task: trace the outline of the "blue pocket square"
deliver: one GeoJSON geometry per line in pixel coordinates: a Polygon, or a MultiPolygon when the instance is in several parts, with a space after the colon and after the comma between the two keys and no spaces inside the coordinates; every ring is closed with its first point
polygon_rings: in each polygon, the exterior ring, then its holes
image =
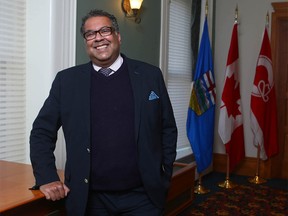
{"type": "Polygon", "coordinates": [[[150,102],[152,100],[159,99],[159,96],[153,91],[151,91],[149,97],[150,102]]]}

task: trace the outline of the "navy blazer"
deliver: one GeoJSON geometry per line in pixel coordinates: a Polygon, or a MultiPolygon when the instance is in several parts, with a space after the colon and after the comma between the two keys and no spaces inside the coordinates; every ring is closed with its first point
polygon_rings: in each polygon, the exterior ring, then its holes
{"type": "MultiPolygon", "coordinates": [[[[36,181],[36,185],[40,185],[59,180],[55,165],[55,159],[53,153],[56,143],[58,129],[62,126],[65,138],[67,159],[65,166],[65,184],[71,189],[66,199],[66,207],[68,215],[84,215],[89,191],[90,159],[90,84],[92,65],[90,61],[89,63],[66,69],[57,73],[52,85],[49,95],[34,122],[30,137],[30,156],[34,174],[36,181]]],[[[160,68],[149,64],[128,58],[122,55],[128,66],[134,98],[135,106],[135,136],[138,147],[138,163],[142,181],[145,188],[152,201],[160,208],[163,208],[172,174],[173,165],[176,155],[177,129],[171,104],[160,68]],[[149,98],[151,92],[156,94],[156,97],[149,98]]]]}

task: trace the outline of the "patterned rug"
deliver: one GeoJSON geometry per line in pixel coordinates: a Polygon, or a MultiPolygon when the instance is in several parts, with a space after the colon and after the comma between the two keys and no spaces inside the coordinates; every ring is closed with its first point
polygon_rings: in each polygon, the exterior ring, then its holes
{"type": "Polygon", "coordinates": [[[239,185],[232,189],[222,189],[214,193],[209,196],[202,202],[194,206],[193,205],[182,215],[189,216],[209,216],[220,215],[237,216],[241,215],[258,216],[288,216],[288,191],[286,190],[273,189],[266,185],[248,184],[250,185],[239,185]]]}

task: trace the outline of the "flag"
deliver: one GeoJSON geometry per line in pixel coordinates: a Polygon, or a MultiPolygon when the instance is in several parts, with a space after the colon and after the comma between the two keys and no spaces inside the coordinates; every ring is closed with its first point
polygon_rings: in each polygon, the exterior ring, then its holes
{"type": "Polygon", "coordinates": [[[238,73],[239,54],[238,47],[238,25],[236,22],[233,27],[232,35],[228,55],[226,67],[225,83],[222,94],[221,101],[219,120],[218,130],[220,137],[222,141],[225,145],[226,152],[229,157],[229,171],[233,170],[245,156],[244,140],[243,123],[241,108],[240,83],[239,84],[238,73]]]}
{"type": "Polygon", "coordinates": [[[272,62],[270,42],[267,29],[265,27],[262,44],[260,52],[257,63],[256,70],[251,96],[251,110],[250,114],[251,126],[254,137],[253,142],[254,146],[260,147],[260,158],[264,160],[278,153],[277,132],[277,120],[276,99],[274,83],[273,77],[272,62]]]}
{"type": "Polygon", "coordinates": [[[214,78],[213,66],[211,49],[210,45],[207,21],[207,16],[205,19],[203,30],[197,61],[196,68],[193,79],[192,86],[190,101],[188,111],[186,127],[187,132],[187,136],[191,145],[192,150],[196,160],[197,168],[198,173],[200,173],[210,166],[212,159],[213,148],[214,132],[214,120],[216,93],[216,88],[214,78]]]}

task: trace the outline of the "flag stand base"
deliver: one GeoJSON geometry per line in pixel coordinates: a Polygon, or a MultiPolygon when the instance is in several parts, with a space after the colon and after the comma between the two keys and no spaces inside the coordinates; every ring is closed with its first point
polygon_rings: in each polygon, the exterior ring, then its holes
{"type": "Polygon", "coordinates": [[[223,182],[218,184],[218,186],[224,188],[228,189],[232,189],[238,186],[238,185],[232,182],[228,179],[227,179],[223,182]]]}
{"type": "Polygon", "coordinates": [[[257,175],[254,176],[256,177],[252,177],[247,180],[251,183],[258,184],[266,183],[266,180],[262,178],[261,178],[257,175]]]}
{"type": "Polygon", "coordinates": [[[258,144],[257,149],[257,164],[256,173],[254,177],[248,178],[248,180],[250,183],[259,184],[266,183],[266,180],[262,178],[259,177],[260,161],[260,147],[258,144]]]}
{"type": "Polygon", "coordinates": [[[229,177],[230,163],[229,154],[226,154],[227,158],[226,156],[227,161],[226,170],[226,180],[223,182],[218,184],[218,186],[223,188],[230,189],[237,187],[238,185],[232,182],[229,177]]]}
{"type": "Polygon", "coordinates": [[[210,192],[210,190],[203,187],[202,184],[202,175],[203,174],[199,173],[198,185],[194,188],[194,193],[197,194],[206,194],[210,192]]]}
{"type": "Polygon", "coordinates": [[[205,188],[200,184],[197,184],[199,185],[194,188],[194,193],[197,194],[206,194],[210,192],[210,190],[205,188]]]}

